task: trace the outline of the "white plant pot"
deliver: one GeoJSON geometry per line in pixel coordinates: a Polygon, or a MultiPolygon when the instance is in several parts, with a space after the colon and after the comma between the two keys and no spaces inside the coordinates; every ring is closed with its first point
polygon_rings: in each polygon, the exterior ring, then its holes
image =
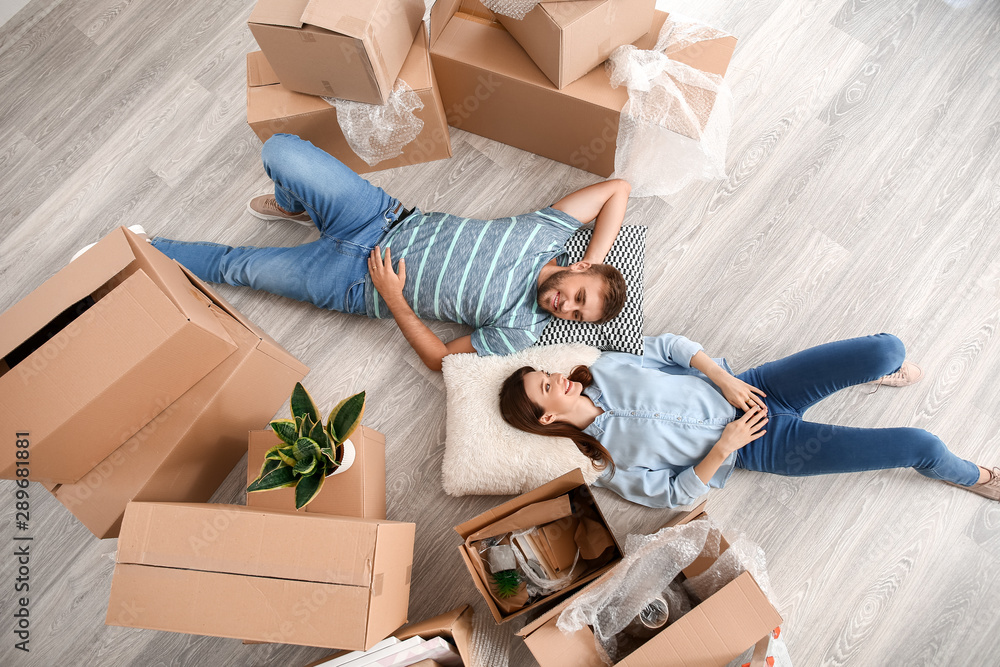
{"type": "Polygon", "coordinates": [[[328,477],[334,476],[346,471],[352,466],[356,458],[356,448],[350,439],[346,439],[343,444],[344,451],[341,465],[332,473],[328,477]]]}

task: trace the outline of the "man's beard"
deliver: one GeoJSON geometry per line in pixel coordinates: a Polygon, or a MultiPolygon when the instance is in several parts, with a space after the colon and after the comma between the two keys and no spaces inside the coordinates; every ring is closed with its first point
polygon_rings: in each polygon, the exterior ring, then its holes
{"type": "Polygon", "coordinates": [[[551,275],[539,286],[537,294],[537,302],[540,308],[552,314],[552,292],[559,291],[563,283],[566,278],[567,270],[564,268],[551,275]]]}

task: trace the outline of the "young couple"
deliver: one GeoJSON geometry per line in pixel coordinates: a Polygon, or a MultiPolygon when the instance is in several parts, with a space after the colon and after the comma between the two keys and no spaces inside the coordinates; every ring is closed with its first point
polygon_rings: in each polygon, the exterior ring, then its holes
{"type": "MultiPolygon", "coordinates": [[[[629,184],[614,180],[585,187],[542,210],[498,220],[480,220],[410,209],[312,144],[292,135],[275,135],[263,145],[264,168],[274,183],[274,194],[251,199],[248,210],[257,217],[317,226],[320,239],[290,248],[237,247],[154,238],[153,245],[207,281],[249,286],[342,312],[392,318],[428,368],[440,370],[442,358],[450,353],[509,354],[532,345],[552,317],[604,323],[620,313],[627,291],[620,272],[602,263],[624,222],[629,184]],[[564,244],[582,222],[594,220],[596,228],[583,260],[568,266],[564,244]],[[455,321],[475,327],[472,334],[444,343],[420,319],[455,321]]],[[[724,360],[713,361],[693,341],[674,335],[646,338],[643,356],[606,352],[590,369],[578,368],[568,377],[523,367],[506,381],[501,393],[501,410],[508,423],[528,432],[568,437],[605,473],[598,482],[628,499],[655,507],[688,504],[712,487],[721,488],[736,467],[787,475],[808,475],[911,466],[923,475],[953,483],[995,500],[1000,499],[1000,473],[956,457],[935,435],[914,428],[858,429],[804,421],[805,409],[839,389],[868,381],[901,386],[917,381],[922,372],[904,359],[904,345],[894,336],[883,334],[822,345],[733,376],[724,360]]]]}

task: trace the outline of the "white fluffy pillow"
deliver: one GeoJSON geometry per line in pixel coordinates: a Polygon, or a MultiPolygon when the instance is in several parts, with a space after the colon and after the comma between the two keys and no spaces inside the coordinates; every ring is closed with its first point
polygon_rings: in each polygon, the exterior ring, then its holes
{"type": "Polygon", "coordinates": [[[571,440],[530,434],[513,428],[503,421],[499,408],[499,390],[502,383],[512,372],[525,365],[554,372],[568,373],[576,365],[591,365],[600,355],[599,349],[580,344],[567,344],[528,349],[513,355],[481,357],[475,354],[455,354],[444,357],[443,374],[447,390],[447,435],[442,471],[444,492],[452,496],[518,494],[529,491],[575,468],[581,469],[587,482],[592,483],[600,474],[571,440]]]}

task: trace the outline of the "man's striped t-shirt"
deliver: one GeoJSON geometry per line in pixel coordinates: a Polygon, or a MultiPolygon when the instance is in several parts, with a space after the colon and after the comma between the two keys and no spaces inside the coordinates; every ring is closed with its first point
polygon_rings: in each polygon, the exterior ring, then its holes
{"type": "MultiPolygon", "coordinates": [[[[394,269],[398,271],[398,259],[406,258],[406,276],[403,295],[418,317],[463,323],[475,327],[471,343],[480,355],[505,355],[524,349],[534,343],[552,316],[537,305],[538,276],[543,266],[554,258],[565,264],[565,244],[581,223],[571,216],[551,207],[536,212],[493,220],[470,219],[443,213],[415,211],[386,235],[381,242],[383,249],[391,247],[394,269]]],[[[368,317],[389,318],[393,316],[368,276],[365,285],[365,301],[368,317]]]]}

